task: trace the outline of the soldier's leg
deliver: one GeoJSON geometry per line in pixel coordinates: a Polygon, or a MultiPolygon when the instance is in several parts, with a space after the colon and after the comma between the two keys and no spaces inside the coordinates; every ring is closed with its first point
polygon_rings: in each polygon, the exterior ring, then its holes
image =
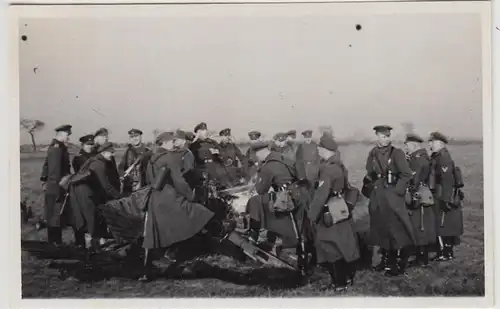
{"type": "Polygon", "coordinates": [[[342,259],[335,261],[334,266],[335,279],[334,290],[337,291],[341,291],[346,289],[348,285],[349,270],[347,262],[343,259],[342,259]]]}
{"type": "Polygon", "coordinates": [[[85,248],[85,235],[84,231],[80,229],[80,230],[74,227],[73,226],[74,238],[74,242],[75,246],[85,248]]]}

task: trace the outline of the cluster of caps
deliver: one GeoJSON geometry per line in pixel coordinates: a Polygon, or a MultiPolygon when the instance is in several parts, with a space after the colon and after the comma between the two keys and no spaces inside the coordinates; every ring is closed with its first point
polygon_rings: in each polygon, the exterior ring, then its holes
{"type": "MultiPolygon", "coordinates": [[[[441,141],[446,144],[448,143],[448,138],[443,134],[439,132],[431,132],[428,141],[441,141]]],[[[386,125],[378,125],[373,128],[373,129],[376,133],[380,133],[388,135],[390,135],[390,132],[394,129],[390,126],[386,125]]],[[[415,142],[420,143],[425,142],[423,138],[417,134],[413,133],[410,133],[406,135],[405,142],[415,142]]]]}
{"type": "Polygon", "coordinates": [[[195,139],[194,138],[194,134],[190,132],[188,132],[181,130],[175,130],[177,131],[172,131],[164,132],[158,135],[155,141],[156,143],[160,143],[165,142],[176,139],[191,140],[195,139]]]}

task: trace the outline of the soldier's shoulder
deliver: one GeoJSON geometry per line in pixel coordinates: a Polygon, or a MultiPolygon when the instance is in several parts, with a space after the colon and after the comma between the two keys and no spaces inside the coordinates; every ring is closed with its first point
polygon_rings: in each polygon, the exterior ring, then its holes
{"type": "Polygon", "coordinates": [[[405,157],[405,153],[401,148],[395,147],[393,145],[393,147],[392,151],[393,155],[400,157],[405,157]]]}

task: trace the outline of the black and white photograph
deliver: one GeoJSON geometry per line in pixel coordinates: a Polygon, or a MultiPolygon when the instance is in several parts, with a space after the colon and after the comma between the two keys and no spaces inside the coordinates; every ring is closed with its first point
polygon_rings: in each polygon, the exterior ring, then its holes
{"type": "Polygon", "coordinates": [[[18,136],[19,183],[19,224],[15,223],[19,246],[21,299],[244,298],[276,298],[292,301],[296,298],[332,298],[332,305],[343,297],[430,297],[437,300],[444,296],[460,304],[459,297],[475,297],[476,308],[491,296],[492,248],[488,246],[492,227],[491,166],[490,38],[489,1],[450,3],[260,3],[106,7],[102,6],[19,8],[10,39],[15,51],[15,96],[19,105],[18,136]]]}

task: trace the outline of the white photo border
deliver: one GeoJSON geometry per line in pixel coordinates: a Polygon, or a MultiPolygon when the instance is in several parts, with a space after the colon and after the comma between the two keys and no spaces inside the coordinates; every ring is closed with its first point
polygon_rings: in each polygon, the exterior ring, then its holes
{"type": "MultiPolygon", "coordinates": [[[[8,163],[8,177],[6,187],[8,191],[7,241],[6,239],[8,258],[7,267],[8,283],[9,307],[57,307],[61,308],[76,307],[108,308],[121,307],[184,307],[195,308],[224,307],[251,308],[285,307],[289,308],[346,307],[380,307],[387,308],[410,307],[429,307],[444,308],[467,307],[489,307],[493,305],[493,275],[497,270],[493,268],[494,247],[493,186],[493,113],[491,79],[491,39],[492,35],[490,3],[485,1],[461,2],[410,2],[404,3],[392,2],[283,4],[284,3],[264,4],[254,4],[180,5],[149,5],[47,6],[11,6],[8,10],[8,90],[8,111],[1,114],[6,118],[9,145],[7,158],[0,161],[8,163]],[[485,282],[486,297],[421,297],[407,298],[393,297],[387,298],[367,297],[305,298],[246,298],[242,301],[234,298],[228,299],[179,298],[171,299],[96,299],[77,300],[43,299],[21,299],[21,259],[19,226],[20,216],[17,206],[20,197],[19,110],[19,79],[18,60],[19,18],[33,18],[118,17],[189,16],[196,17],[207,16],[211,14],[256,14],[257,10],[235,11],[240,5],[257,6],[265,5],[267,9],[257,13],[269,16],[299,16],[305,14],[359,15],[390,14],[476,13],[481,16],[482,29],[483,133],[484,204],[485,282]]],[[[496,171],[498,176],[499,169],[496,163],[496,171]]]]}

